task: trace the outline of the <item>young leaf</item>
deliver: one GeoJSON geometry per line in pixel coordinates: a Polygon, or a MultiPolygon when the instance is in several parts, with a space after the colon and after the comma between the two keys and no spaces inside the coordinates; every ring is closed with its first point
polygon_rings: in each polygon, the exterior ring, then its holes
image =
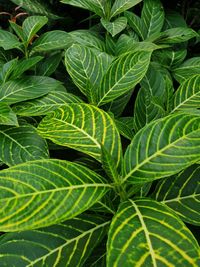
{"type": "Polygon", "coordinates": [[[51,91],[55,90],[60,84],[60,82],[54,79],[49,77],[35,76],[26,76],[28,77],[23,77],[23,79],[18,79],[11,81],[7,82],[3,85],[2,86],[0,92],[0,102],[3,102],[8,104],[12,104],[31,99],[37,98],[46,94],[51,91]]]}
{"type": "Polygon", "coordinates": [[[7,105],[2,103],[0,103],[0,125],[9,125],[18,126],[18,122],[17,117],[13,110],[7,105]]]}
{"type": "Polygon", "coordinates": [[[143,40],[145,39],[145,37],[147,30],[145,25],[142,19],[138,16],[132,12],[128,11],[127,10],[124,14],[124,15],[127,19],[128,21],[128,25],[137,33],[139,37],[143,40]]]}
{"type": "Polygon", "coordinates": [[[11,27],[17,35],[22,42],[25,42],[25,36],[21,26],[17,24],[17,23],[10,20],[9,22],[11,27]]]}
{"type": "Polygon", "coordinates": [[[140,51],[138,52],[131,52],[120,56],[113,62],[105,75],[104,75],[101,86],[98,90],[97,101],[99,106],[112,101],[117,98],[129,91],[133,89],[136,84],[140,82],[140,81],[144,76],[148,68],[150,61],[151,56],[151,52],[147,51],[140,51]]]}
{"type": "Polygon", "coordinates": [[[103,144],[110,153],[115,162],[118,167],[120,161],[121,155],[121,146],[120,137],[113,120],[111,118],[107,113],[99,109],[94,106],[86,104],[69,104],[64,107],[58,109],[44,118],[40,124],[39,123],[38,131],[44,138],[48,138],[55,143],[60,145],[70,147],[77,150],[85,153],[95,158],[96,160],[101,161],[101,145],[103,144]]]}
{"type": "Polygon", "coordinates": [[[115,0],[115,1],[112,7],[110,17],[111,18],[127,10],[128,9],[129,9],[142,1],[143,0],[115,0]]]}
{"type": "Polygon", "coordinates": [[[33,44],[31,48],[31,54],[38,52],[46,52],[54,50],[62,49],[67,48],[73,43],[72,39],[68,33],[64,31],[58,30],[54,30],[52,31],[48,31],[42,34],[33,44]]]}
{"type": "Polygon", "coordinates": [[[200,184],[199,186],[200,167],[197,165],[192,165],[177,175],[164,179],[159,182],[153,195],[156,200],[165,204],[172,208],[183,221],[196,225],[200,225],[200,212],[199,214],[200,206],[200,184]]]}
{"type": "Polygon", "coordinates": [[[172,112],[179,110],[199,108],[200,106],[200,74],[198,75],[194,75],[190,78],[184,81],[179,87],[175,93],[172,100],[172,112]]]}
{"type": "Polygon", "coordinates": [[[170,29],[170,28],[183,27],[187,27],[187,24],[182,15],[178,12],[174,10],[165,10],[165,21],[163,26],[163,30],[170,29]]]}
{"type": "Polygon", "coordinates": [[[12,106],[13,111],[18,115],[23,116],[38,116],[45,115],[51,112],[60,107],[64,106],[68,103],[77,103],[82,102],[81,99],[70,93],[59,91],[54,91],[56,92],[51,92],[48,94],[40,98],[34,99],[29,101],[21,102],[12,106]]]}
{"type": "Polygon", "coordinates": [[[11,78],[12,80],[17,78],[21,78],[19,77],[26,71],[30,69],[34,66],[40,61],[41,61],[43,57],[39,56],[34,56],[36,57],[30,57],[32,58],[18,60],[18,64],[16,68],[14,70],[11,76],[11,78]]]}
{"type": "Polygon", "coordinates": [[[181,113],[177,113],[155,121],[142,128],[134,137],[131,143],[128,147],[125,154],[124,159],[125,175],[124,180],[132,183],[141,184],[152,181],[156,179],[163,178],[175,174],[194,163],[200,160],[200,117],[193,115],[181,113]]]}
{"type": "Polygon", "coordinates": [[[100,217],[92,215],[83,214],[65,222],[44,228],[15,233],[8,233],[0,238],[0,248],[1,260],[7,266],[12,265],[14,260],[16,266],[24,267],[49,266],[57,265],[57,267],[60,267],[82,266],[88,257],[104,236],[106,234],[109,222],[100,217]],[[70,258],[70,254],[73,250],[73,256],[70,258]]]}
{"type": "Polygon", "coordinates": [[[17,69],[16,67],[18,62],[18,58],[14,58],[16,59],[13,59],[9,61],[3,65],[1,70],[0,73],[0,80],[3,84],[4,83],[8,80],[9,80],[10,77],[12,73],[15,69],[17,69]]]}
{"type": "Polygon", "coordinates": [[[109,233],[107,247],[107,267],[136,266],[146,266],[150,267],[161,266],[179,266],[177,265],[196,267],[200,265],[200,258],[199,247],[197,242],[190,231],[178,217],[176,217],[173,211],[165,205],[150,199],[144,199],[146,198],[134,201],[129,200],[121,204],[118,211],[112,221],[109,233]]]}
{"type": "Polygon", "coordinates": [[[141,88],[138,93],[135,103],[134,110],[134,114],[135,130],[138,131],[142,128],[147,124],[154,120],[164,117],[165,113],[165,111],[162,105],[163,104],[159,102],[157,98],[152,96],[150,92],[146,89],[145,88],[141,88]]]}
{"type": "Polygon", "coordinates": [[[8,50],[13,49],[15,48],[20,50],[23,51],[21,48],[21,44],[16,36],[8,31],[2,30],[0,28],[0,47],[3,47],[3,49],[8,50]]]}
{"type": "Polygon", "coordinates": [[[48,22],[48,18],[44,16],[31,16],[27,18],[23,21],[22,28],[24,34],[25,40],[26,38],[26,43],[29,44],[32,39],[39,30],[48,22]]]}
{"type": "Polygon", "coordinates": [[[118,172],[116,166],[116,165],[110,154],[107,150],[102,144],[101,146],[101,151],[102,155],[101,160],[103,168],[108,176],[109,177],[113,180],[115,181],[113,182],[118,182],[119,178],[118,172]]]}
{"type": "Polygon", "coordinates": [[[56,70],[60,63],[62,59],[62,53],[58,53],[48,56],[48,57],[43,59],[40,63],[41,64],[37,64],[36,69],[36,75],[41,76],[49,76],[53,74],[56,70]]]}
{"type": "Polygon", "coordinates": [[[38,134],[36,130],[33,126],[27,124],[18,127],[12,126],[1,126],[0,135],[0,147],[5,148],[0,151],[0,160],[9,166],[11,166],[28,161],[38,159],[48,158],[49,156],[48,148],[45,140],[40,136],[38,134]]]}
{"type": "Polygon", "coordinates": [[[86,9],[91,11],[95,13],[101,17],[105,17],[106,13],[105,6],[105,1],[99,0],[61,0],[62,3],[67,4],[78,7],[86,9]]]}
{"type": "Polygon", "coordinates": [[[164,23],[164,12],[162,4],[160,0],[144,0],[144,4],[142,10],[141,19],[146,28],[146,30],[144,36],[145,39],[149,37],[153,34],[160,33],[164,23]]]}
{"type": "Polygon", "coordinates": [[[113,37],[125,29],[127,25],[127,18],[125,17],[120,17],[116,19],[112,22],[109,21],[103,18],[101,18],[101,23],[103,26],[112,36],[113,37]]]}
{"type": "Polygon", "coordinates": [[[89,169],[77,164],[65,161],[48,159],[50,160],[44,160],[32,161],[14,166],[0,172],[0,180],[1,188],[0,203],[1,207],[0,214],[0,230],[6,232],[20,231],[44,227],[55,224],[74,217],[86,210],[99,200],[112,187],[104,182],[103,178],[89,169]]]}
{"type": "Polygon", "coordinates": [[[196,74],[199,74],[200,76],[200,57],[193,57],[191,58],[190,58],[185,61],[180,65],[172,70],[173,77],[180,83],[184,82],[187,79],[196,74]]]}

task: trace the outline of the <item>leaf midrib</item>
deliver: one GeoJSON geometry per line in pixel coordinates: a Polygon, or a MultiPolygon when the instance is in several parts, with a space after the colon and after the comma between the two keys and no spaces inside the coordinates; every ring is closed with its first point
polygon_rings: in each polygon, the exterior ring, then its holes
{"type": "Polygon", "coordinates": [[[43,259],[45,260],[47,257],[54,253],[58,250],[62,250],[63,248],[71,243],[75,242],[74,241],[78,242],[79,240],[80,239],[86,235],[90,234],[91,236],[91,232],[92,233],[100,228],[101,228],[111,223],[110,222],[109,220],[108,222],[106,222],[96,226],[96,227],[90,229],[84,232],[77,237],[71,239],[67,242],[60,246],[52,250],[48,253],[41,257],[36,259],[26,266],[26,267],[30,267],[34,264],[43,259]]]}
{"type": "Polygon", "coordinates": [[[122,180],[123,180],[123,183],[136,171],[142,166],[146,164],[149,161],[169,148],[174,145],[181,140],[194,133],[200,131],[200,129],[198,129],[195,131],[190,132],[188,135],[183,135],[179,138],[177,139],[173,142],[169,144],[163,148],[159,150],[155,151],[157,152],[151,155],[151,156],[147,158],[139,164],[134,167],[122,180]]]}
{"type": "Polygon", "coordinates": [[[15,199],[17,199],[31,196],[35,196],[39,195],[46,194],[63,191],[71,190],[82,189],[80,188],[104,187],[113,188],[113,186],[109,184],[99,183],[96,183],[92,184],[85,184],[73,186],[61,187],[47,190],[31,192],[32,193],[22,194],[16,193],[16,195],[12,197],[8,197],[6,198],[0,199],[0,203],[2,200],[5,201],[15,199]]]}

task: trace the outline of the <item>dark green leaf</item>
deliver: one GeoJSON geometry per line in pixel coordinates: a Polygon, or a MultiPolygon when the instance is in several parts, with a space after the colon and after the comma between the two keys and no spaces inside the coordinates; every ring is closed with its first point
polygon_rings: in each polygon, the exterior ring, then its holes
{"type": "Polygon", "coordinates": [[[182,172],[175,176],[170,177],[163,180],[159,182],[153,195],[156,200],[163,203],[167,205],[175,211],[183,221],[196,225],[200,225],[200,212],[199,214],[200,206],[200,186],[199,181],[200,173],[200,169],[199,165],[193,165],[188,168],[182,172]]]}
{"type": "Polygon", "coordinates": [[[1,207],[0,214],[0,230],[6,232],[26,230],[49,226],[72,218],[76,216],[89,208],[102,198],[103,195],[112,187],[104,182],[104,180],[99,175],[88,169],[80,165],[65,161],[48,159],[50,160],[44,160],[32,161],[14,166],[0,172],[0,180],[1,188],[0,203],[1,207]]]}
{"type": "Polygon", "coordinates": [[[0,106],[0,125],[9,125],[18,126],[18,122],[17,117],[15,113],[13,111],[8,105],[1,103],[0,106]]]}
{"type": "Polygon", "coordinates": [[[194,163],[200,160],[200,116],[181,113],[177,113],[155,121],[155,122],[150,123],[136,134],[127,149],[124,157],[125,173],[124,182],[127,181],[132,183],[141,184],[152,181],[156,179],[163,178],[175,174],[194,163]]]}
{"type": "Polygon", "coordinates": [[[118,267],[124,266],[128,267],[135,266],[146,266],[150,267],[161,266],[179,266],[179,265],[187,267],[197,267],[200,263],[200,258],[199,247],[197,242],[189,230],[179,218],[175,215],[173,211],[165,205],[150,199],[143,199],[134,201],[129,200],[121,204],[118,211],[114,217],[110,227],[107,248],[107,267],[118,267]]]}

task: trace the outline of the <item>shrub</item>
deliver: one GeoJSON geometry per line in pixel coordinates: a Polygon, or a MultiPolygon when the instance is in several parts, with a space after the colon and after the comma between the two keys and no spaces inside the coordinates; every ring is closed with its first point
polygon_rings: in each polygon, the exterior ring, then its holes
{"type": "MultiPolygon", "coordinates": [[[[169,10],[158,0],[126,0],[104,1],[95,0],[29,1],[11,0],[8,9],[2,15],[10,15],[9,23],[4,19],[0,33],[0,159],[1,163],[0,180],[0,230],[2,234],[0,238],[0,265],[8,267],[43,266],[53,267],[100,266],[114,267],[145,266],[200,266],[200,252],[198,242],[191,231],[200,225],[200,169],[199,165],[200,159],[200,58],[197,51],[199,40],[197,20],[189,21],[184,19],[186,9],[169,10]],[[80,25],[73,28],[72,24],[81,8],[85,11],[80,16],[83,20],[80,25]],[[17,4],[21,6],[13,11],[17,4]]],[[[196,6],[188,9],[188,15],[195,11],[196,6]]]]}

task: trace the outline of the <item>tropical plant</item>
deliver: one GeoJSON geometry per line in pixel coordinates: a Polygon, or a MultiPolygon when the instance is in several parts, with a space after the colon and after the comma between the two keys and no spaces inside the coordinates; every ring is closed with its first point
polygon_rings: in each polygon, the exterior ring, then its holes
{"type": "MultiPolygon", "coordinates": [[[[50,267],[79,266],[104,267],[122,267],[200,266],[199,238],[192,230],[200,225],[200,112],[200,55],[191,52],[199,43],[198,29],[192,29],[179,11],[165,9],[160,0],[92,0],[32,1],[10,0],[10,6],[19,5],[14,14],[9,9],[1,15],[9,14],[10,20],[0,30],[0,216],[0,266],[11,267],[45,266],[50,267]],[[84,29],[65,31],[64,26],[56,28],[59,23],[65,25],[64,12],[70,8],[76,12],[85,9],[84,29]]],[[[75,19],[68,16],[68,21],[75,19]]]]}

